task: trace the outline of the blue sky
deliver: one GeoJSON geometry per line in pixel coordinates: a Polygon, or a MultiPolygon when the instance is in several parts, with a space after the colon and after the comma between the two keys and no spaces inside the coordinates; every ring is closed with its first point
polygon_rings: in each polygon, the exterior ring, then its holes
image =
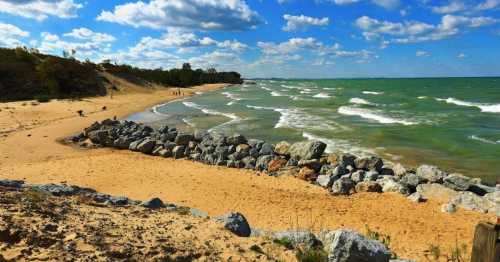
{"type": "Polygon", "coordinates": [[[196,68],[215,67],[220,70],[233,70],[241,72],[245,77],[332,78],[343,77],[407,77],[444,76],[500,76],[500,0],[481,0],[477,1],[459,0],[440,1],[428,0],[401,1],[397,0],[117,0],[0,0],[0,46],[11,47],[22,45],[36,48],[43,52],[59,55],[65,50],[75,49],[77,58],[99,62],[105,59],[147,68],[172,68],[189,61],[196,68]]]}

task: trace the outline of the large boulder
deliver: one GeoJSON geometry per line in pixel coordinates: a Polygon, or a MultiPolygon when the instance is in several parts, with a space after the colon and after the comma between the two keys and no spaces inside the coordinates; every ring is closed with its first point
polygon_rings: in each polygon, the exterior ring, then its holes
{"type": "Polygon", "coordinates": [[[25,181],[19,180],[10,180],[6,179],[4,180],[0,179],[0,185],[1,187],[16,188],[21,188],[23,186],[24,182],[25,181]]]}
{"type": "Polygon", "coordinates": [[[293,248],[300,247],[306,247],[310,248],[319,246],[321,243],[311,231],[307,230],[292,230],[290,231],[275,232],[272,237],[282,243],[290,244],[293,248]]]}
{"type": "Polygon", "coordinates": [[[452,189],[456,191],[465,191],[470,188],[471,182],[471,178],[468,177],[460,174],[450,174],[443,179],[444,185],[445,186],[452,189]]]}
{"type": "Polygon", "coordinates": [[[316,183],[321,186],[327,188],[331,187],[333,184],[339,177],[328,175],[319,175],[316,180],[316,183]]]}
{"type": "Polygon", "coordinates": [[[356,232],[351,230],[345,230],[344,229],[336,231],[333,240],[328,250],[328,262],[388,262],[391,257],[391,252],[381,243],[375,240],[371,240],[356,232]]]}
{"type": "Polygon", "coordinates": [[[264,143],[261,147],[260,151],[259,149],[259,154],[262,155],[273,155],[274,153],[274,147],[273,145],[268,143],[264,143]]]}
{"type": "Polygon", "coordinates": [[[422,165],[417,168],[417,173],[416,171],[417,176],[418,176],[427,180],[432,183],[442,183],[447,174],[443,171],[438,168],[439,167],[428,165],[422,165]]]}
{"type": "Polygon", "coordinates": [[[341,177],[333,183],[331,190],[332,194],[339,195],[348,195],[355,192],[355,183],[348,177],[341,177]]]}
{"type": "Polygon", "coordinates": [[[426,183],[428,180],[422,177],[412,173],[407,173],[407,174],[401,177],[400,180],[401,183],[406,185],[413,190],[416,190],[416,187],[420,184],[426,183]]]}
{"type": "Polygon", "coordinates": [[[312,169],[306,166],[305,166],[301,168],[297,176],[297,178],[307,181],[315,181],[317,177],[317,174],[314,169],[312,169]]]}
{"type": "Polygon", "coordinates": [[[406,186],[403,184],[391,179],[387,179],[381,184],[383,184],[382,189],[383,192],[394,192],[399,193],[405,195],[409,195],[410,193],[410,189],[406,186]]]}
{"type": "Polygon", "coordinates": [[[178,159],[184,157],[185,155],[184,156],[185,150],[185,146],[181,145],[182,146],[175,146],[172,151],[172,154],[175,159],[178,159]]]}
{"type": "Polygon", "coordinates": [[[272,159],[268,164],[267,170],[270,172],[275,172],[277,171],[286,165],[287,161],[286,159],[272,159]]]}
{"type": "Polygon", "coordinates": [[[460,192],[457,196],[450,201],[452,203],[462,208],[467,210],[481,212],[486,214],[489,210],[493,210],[495,207],[495,202],[492,202],[487,199],[477,195],[471,192],[460,192]]]}
{"type": "MultiPolygon", "coordinates": [[[[97,144],[105,145],[110,139],[108,137],[108,130],[96,130],[94,131],[90,131],[87,135],[87,136],[91,141],[92,143],[97,144]]],[[[113,143],[110,141],[109,141],[109,142],[113,143]]]]}
{"type": "Polygon", "coordinates": [[[194,136],[192,134],[184,133],[178,133],[176,137],[174,142],[178,145],[188,145],[190,141],[194,140],[194,136]]]}
{"type": "Polygon", "coordinates": [[[230,213],[217,217],[214,219],[218,222],[223,223],[224,227],[230,231],[238,236],[243,237],[249,237],[251,233],[251,230],[247,220],[246,219],[241,213],[237,212],[230,212],[230,213]]]}
{"type": "Polygon", "coordinates": [[[42,184],[40,185],[34,185],[33,184],[32,189],[44,192],[48,194],[51,194],[55,196],[69,196],[77,194],[79,192],[80,188],[73,186],[66,185],[60,184],[62,185],[54,184],[42,184]]]}
{"type": "Polygon", "coordinates": [[[471,183],[469,189],[468,187],[468,191],[470,191],[478,195],[482,196],[486,194],[495,192],[496,191],[495,187],[492,187],[478,183],[471,183]]]}
{"type": "Polygon", "coordinates": [[[234,134],[233,136],[227,137],[227,144],[236,146],[240,144],[245,144],[247,143],[247,139],[242,135],[238,134],[234,134]]]}
{"type": "Polygon", "coordinates": [[[258,158],[255,165],[255,169],[259,171],[267,170],[268,166],[268,164],[273,158],[273,156],[271,155],[263,155],[258,158]]]}
{"type": "Polygon", "coordinates": [[[306,159],[304,160],[313,159],[319,159],[324,152],[326,148],[326,144],[320,141],[306,141],[304,142],[298,142],[291,145],[289,151],[291,157],[294,157],[298,159],[306,159]]]}
{"type": "Polygon", "coordinates": [[[290,144],[288,142],[284,141],[277,143],[275,147],[275,152],[278,154],[283,155],[287,155],[289,154],[290,144]]]}
{"type": "Polygon", "coordinates": [[[369,157],[356,158],[354,161],[354,165],[356,169],[369,170],[377,170],[379,173],[383,166],[383,162],[381,158],[373,156],[369,157]]]}
{"type": "Polygon", "coordinates": [[[375,192],[379,193],[382,192],[382,188],[381,185],[376,182],[372,181],[364,181],[356,184],[355,188],[356,192],[375,192]]]}
{"type": "Polygon", "coordinates": [[[401,164],[399,163],[395,163],[392,168],[395,176],[400,178],[404,176],[407,172],[406,168],[401,164]]]}
{"type": "Polygon", "coordinates": [[[157,209],[165,207],[165,205],[161,199],[159,198],[153,198],[147,201],[142,203],[141,206],[151,209],[157,209]]]}
{"type": "Polygon", "coordinates": [[[416,187],[416,191],[422,195],[424,197],[428,199],[438,200],[440,201],[447,202],[458,195],[458,192],[444,186],[440,184],[434,183],[432,184],[421,184],[416,187]]]}
{"type": "Polygon", "coordinates": [[[150,154],[153,150],[156,144],[156,141],[150,139],[146,139],[137,145],[137,146],[136,150],[146,154],[150,154]]]}

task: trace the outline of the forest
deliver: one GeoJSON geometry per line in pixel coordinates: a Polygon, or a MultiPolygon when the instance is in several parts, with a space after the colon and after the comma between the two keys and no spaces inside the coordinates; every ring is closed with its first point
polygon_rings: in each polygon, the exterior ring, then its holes
{"type": "Polygon", "coordinates": [[[63,52],[62,57],[44,54],[35,49],[29,49],[25,47],[18,47],[14,49],[0,48],[0,102],[37,99],[42,102],[52,98],[79,98],[93,96],[106,95],[106,89],[103,84],[104,78],[100,76],[100,72],[105,72],[129,79],[159,84],[164,86],[187,87],[209,83],[226,83],[237,84],[242,83],[241,75],[236,72],[217,72],[215,68],[193,70],[188,62],[181,67],[168,70],[160,69],[143,69],[124,64],[113,64],[108,60],[97,64],[88,60],[82,61],[75,59],[75,51],[63,52]]]}

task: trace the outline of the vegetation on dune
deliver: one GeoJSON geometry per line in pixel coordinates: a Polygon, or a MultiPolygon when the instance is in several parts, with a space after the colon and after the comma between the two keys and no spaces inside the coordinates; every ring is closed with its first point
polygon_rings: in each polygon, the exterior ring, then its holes
{"type": "Polygon", "coordinates": [[[121,65],[111,64],[109,60],[98,64],[88,61],[80,61],[74,58],[75,52],[63,52],[63,57],[44,54],[35,49],[29,49],[22,46],[14,49],[0,48],[0,96],[0,101],[10,101],[36,99],[47,101],[53,98],[76,98],[101,95],[105,95],[106,91],[98,72],[107,72],[119,76],[139,81],[156,83],[167,86],[185,87],[209,83],[242,83],[241,76],[238,72],[218,72],[213,68],[206,70],[199,69],[193,70],[187,62],[182,68],[169,70],[157,69],[144,69],[133,67],[129,65],[121,65]]]}

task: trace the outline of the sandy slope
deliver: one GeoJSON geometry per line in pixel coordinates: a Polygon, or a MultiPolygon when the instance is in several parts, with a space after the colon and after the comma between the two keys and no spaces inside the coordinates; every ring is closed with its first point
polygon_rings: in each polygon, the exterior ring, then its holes
{"type": "MultiPolygon", "coordinates": [[[[25,179],[31,183],[64,182],[93,188],[99,191],[116,195],[124,195],[143,200],[156,196],[170,202],[180,203],[206,211],[211,215],[218,215],[233,210],[242,212],[254,227],[271,230],[295,228],[311,228],[315,229],[349,227],[365,233],[365,224],[372,229],[391,236],[391,248],[402,257],[425,259],[424,255],[430,244],[439,244],[443,250],[448,250],[457,243],[465,243],[471,248],[474,225],[481,220],[494,220],[493,216],[461,211],[451,215],[439,212],[441,203],[433,201],[423,204],[416,204],[397,194],[358,194],[348,197],[332,197],[322,189],[289,177],[275,178],[257,175],[253,172],[208,166],[183,160],[174,160],[148,156],[137,153],[109,149],[79,150],[56,143],[57,138],[73,134],[95,121],[116,115],[121,116],[173,98],[170,91],[133,89],[132,92],[110,98],[94,98],[79,102],[57,101],[37,106],[23,106],[19,103],[0,104],[0,128],[5,129],[18,123],[27,126],[38,120],[30,130],[19,129],[0,139],[0,178],[25,179]],[[74,112],[79,109],[93,113],[83,118],[77,116],[74,112]],[[107,111],[100,110],[104,104],[108,107],[107,111]],[[5,107],[16,108],[5,111],[5,107]]],[[[219,86],[206,86],[190,90],[209,90],[219,86]]]]}

